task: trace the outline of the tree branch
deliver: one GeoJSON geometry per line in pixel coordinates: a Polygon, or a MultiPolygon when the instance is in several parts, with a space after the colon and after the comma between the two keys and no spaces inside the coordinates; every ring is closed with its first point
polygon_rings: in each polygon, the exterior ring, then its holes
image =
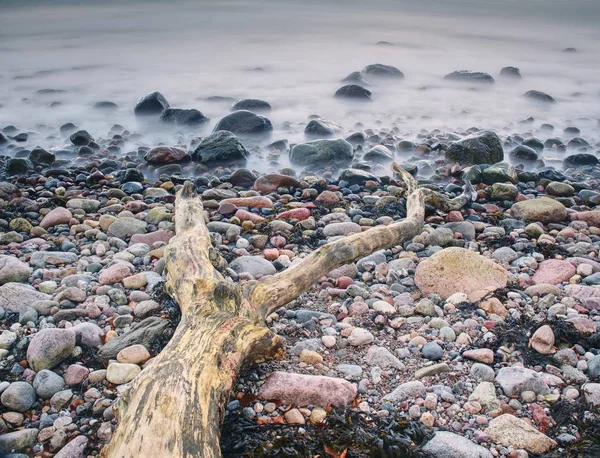
{"type": "Polygon", "coordinates": [[[394,163],[393,169],[401,178],[407,189],[407,217],[402,221],[386,226],[379,226],[361,233],[351,235],[327,244],[314,251],[290,268],[273,276],[267,277],[250,285],[247,293],[250,304],[261,309],[264,317],[306,292],[319,278],[336,268],[354,261],[381,249],[397,245],[412,238],[421,231],[424,221],[424,193],[414,178],[407,172],[394,163]]]}

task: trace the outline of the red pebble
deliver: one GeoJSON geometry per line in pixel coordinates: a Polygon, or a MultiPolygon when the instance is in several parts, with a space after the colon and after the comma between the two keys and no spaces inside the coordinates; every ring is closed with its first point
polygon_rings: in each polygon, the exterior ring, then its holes
{"type": "Polygon", "coordinates": [[[307,208],[298,208],[286,211],[277,216],[277,219],[295,219],[299,221],[308,219],[311,215],[311,211],[307,208]]]}

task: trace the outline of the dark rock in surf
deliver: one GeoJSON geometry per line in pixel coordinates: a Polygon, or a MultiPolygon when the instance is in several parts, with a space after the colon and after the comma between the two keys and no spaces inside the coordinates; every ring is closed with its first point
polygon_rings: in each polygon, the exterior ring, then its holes
{"type": "Polygon", "coordinates": [[[510,158],[515,161],[519,161],[532,162],[536,161],[538,159],[538,155],[536,151],[532,148],[524,145],[519,145],[512,150],[509,154],[510,158]]]}
{"type": "Polygon", "coordinates": [[[544,147],[544,143],[540,140],[534,137],[530,137],[523,140],[522,145],[526,146],[533,149],[537,152],[539,153],[543,152],[544,147]]]}
{"type": "Polygon", "coordinates": [[[365,160],[378,162],[379,161],[389,161],[393,160],[393,154],[391,150],[386,147],[382,145],[376,145],[367,152],[364,156],[365,160]]]}
{"type": "Polygon", "coordinates": [[[242,99],[235,102],[232,107],[230,111],[246,110],[256,112],[267,112],[271,110],[271,105],[267,102],[262,100],[256,99],[242,99]]]}
{"type": "Polygon", "coordinates": [[[568,53],[576,53],[577,51],[577,49],[573,47],[568,47],[564,49],[563,52],[568,53]]]}
{"type": "Polygon", "coordinates": [[[89,145],[90,143],[94,141],[94,139],[87,131],[83,130],[79,130],[70,136],[70,140],[74,145],[79,146],[89,145]]]}
{"type": "Polygon", "coordinates": [[[574,166],[596,165],[600,162],[596,156],[592,154],[588,153],[580,153],[574,154],[569,156],[564,159],[563,163],[565,167],[574,166]]]}
{"type": "Polygon", "coordinates": [[[504,159],[503,147],[500,139],[497,134],[490,131],[483,131],[485,132],[476,133],[455,142],[450,145],[446,151],[445,156],[446,160],[450,162],[457,162],[470,165],[479,164],[492,164],[500,162],[504,159]]]}
{"type": "Polygon", "coordinates": [[[233,186],[237,186],[245,188],[249,188],[253,186],[258,176],[248,169],[244,168],[239,168],[232,173],[229,179],[229,181],[233,186]]]}
{"type": "Polygon", "coordinates": [[[206,122],[210,119],[203,115],[199,110],[195,109],[170,108],[166,108],[162,113],[159,119],[161,123],[172,124],[179,126],[197,126],[206,122]]]}
{"type": "Polygon", "coordinates": [[[500,74],[501,77],[507,79],[522,79],[519,68],[510,66],[508,66],[501,69],[500,74]]]}
{"type": "Polygon", "coordinates": [[[8,138],[1,132],[0,133],[0,145],[3,145],[9,142],[8,138]]]}
{"type": "Polygon", "coordinates": [[[110,111],[118,109],[118,105],[113,102],[109,101],[100,101],[95,103],[92,107],[93,109],[100,110],[110,111]]]}
{"type": "Polygon", "coordinates": [[[290,152],[290,161],[299,164],[305,165],[319,163],[326,163],[349,162],[354,158],[353,146],[348,142],[342,139],[330,140],[325,139],[323,140],[314,140],[306,143],[295,145],[290,152]]]}
{"type": "Polygon", "coordinates": [[[251,112],[246,110],[239,110],[228,115],[221,119],[214,128],[214,132],[223,131],[228,131],[238,135],[244,135],[265,134],[271,132],[273,129],[271,122],[268,118],[251,112]]]}
{"type": "Polygon", "coordinates": [[[493,84],[495,80],[492,76],[487,73],[481,72],[477,72],[466,70],[462,70],[460,71],[456,71],[446,75],[443,79],[447,80],[461,82],[476,83],[489,84],[493,84]]]}
{"type": "Polygon", "coordinates": [[[576,137],[572,139],[567,143],[567,149],[575,150],[578,149],[584,148],[586,149],[590,147],[590,144],[584,139],[580,137],[576,137]]]}
{"type": "Polygon", "coordinates": [[[336,133],[341,132],[341,126],[334,122],[323,118],[318,118],[310,120],[304,131],[307,136],[318,137],[328,137],[336,135],[336,133]]]}
{"type": "Polygon", "coordinates": [[[63,135],[67,135],[77,129],[77,126],[74,124],[70,122],[69,122],[60,126],[60,131],[63,135]]]}
{"type": "Polygon", "coordinates": [[[139,101],[138,101],[134,109],[135,115],[140,116],[157,116],[161,114],[164,110],[170,106],[168,102],[164,96],[160,92],[157,91],[144,95],[139,101]]]}
{"type": "Polygon", "coordinates": [[[404,73],[397,68],[393,66],[381,64],[376,63],[366,66],[362,71],[363,75],[368,75],[372,77],[385,78],[404,79],[404,73]]]}
{"type": "Polygon", "coordinates": [[[525,97],[533,101],[543,103],[551,104],[556,103],[556,101],[553,97],[548,94],[541,91],[534,90],[530,90],[525,93],[524,96],[525,97]]]}
{"type": "Polygon", "coordinates": [[[351,134],[344,139],[353,145],[361,145],[365,143],[366,139],[366,135],[362,132],[358,131],[351,134]]]}
{"type": "Polygon", "coordinates": [[[364,77],[362,73],[358,71],[356,71],[351,73],[343,79],[342,78],[341,82],[351,84],[356,84],[364,86],[366,85],[370,85],[371,84],[368,79],[364,77]]]}
{"type": "Polygon", "coordinates": [[[339,181],[345,181],[350,186],[357,184],[358,185],[364,185],[368,181],[380,181],[377,177],[370,173],[363,170],[350,168],[351,169],[345,169],[340,173],[339,177],[339,181]]]}
{"type": "Polygon", "coordinates": [[[344,98],[348,99],[357,100],[371,101],[371,92],[363,87],[359,85],[353,84],[344,86],[337,90],[334,96],[337,98],[344,98]]]}
{"type": "Polygon", "coordinates": [[[12,158],[7,162],[6,167],[6,174],[10,176],[17,175],[22,175],[26,174],[35,167],[30,160],[23,158],[12,158]]]}
{"type": "Polygon", "coordinates": [[[245,148],[236,136],[232,132],[221,130],[213,133],[200,142],[192,154],[192,159],[197,162],[208,164],[208,163],[229,162],[241,162],[245,161],[249,154],[245,148]]]}
{"type": "Polygon", "coordinates": [[[29,154],[28,158],[32,163],[40,165],[52,165],[56,159],[55,154],[47,151],[40,147],[36,147],[29,154]]]}

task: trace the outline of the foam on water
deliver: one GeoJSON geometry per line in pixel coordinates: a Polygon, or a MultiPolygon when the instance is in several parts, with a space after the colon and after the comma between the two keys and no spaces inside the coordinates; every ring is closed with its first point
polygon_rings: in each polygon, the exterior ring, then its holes
{"type": "Polygon", "coordinates": [[[146,144],[169,143],[208,133],[220,117],[229,112],[229,103],[208,102],[202,98],[216,95],[267,100],[274,108],[268,115],[275,128],[270,141],[286,138],[293,142],[304,141],[303,126],[310,115],[317,114],[341,124],[349,133],[359,121],[366,128],[398,128],[402,138],[414,139],[422,129],[450,130],[475,126],[521,133],[547,122],[561,129],[574,124],[590,143],[599,142],[600,88],[598,77],[600,69],[600,2],[593,0],[460,0],[413,2],[408,0],[336,1],[331,2],[280,0],[134,2],[98,1],[79,2],[64,0],[48,2],[2,2],[0,21],[0,126],[15,124],[20,130],[37,132],[26,146],[59,147],[63,140],[46,138],[63,123],[72,122],[96,136],[105,136],[115,122],[144,135],[146,144]],[[142,123],[133,116],[133,105],[142,94],[159,89],[174,107],[197,108],[212,120],[207,126],[193,131],[169,130],[142,123]],[[344,76],[374,62],[394,65],[405,73],[404,81],[376,83],[371,87],[373,103],[348,103],[332,97],[344,76]],[[442,79],[446,73],[463,69],[487,72],[497,79],[494,85],[455,84],[442,79]],[[521,95],[532,88],[551,94],[559,102],[550,106],[532,104],[521,95]],[[524,78],[520,81],[505,81],[497,77],[502,66],[518,66],[524,78]],[[118,103],[119,109],[111,113],[91,109],[92,104],[105,99],[118,103]],[[535,124],[524,127],[516,122],[534,116],[535,124]],[[65,92],[36,94],[41,89],[57,89],[65,92]],[[577,47],[577,53],[562,52],[567,47],[577,47]],[[379,41],[393,42],[394,46],[377,45],[379,41]]]}

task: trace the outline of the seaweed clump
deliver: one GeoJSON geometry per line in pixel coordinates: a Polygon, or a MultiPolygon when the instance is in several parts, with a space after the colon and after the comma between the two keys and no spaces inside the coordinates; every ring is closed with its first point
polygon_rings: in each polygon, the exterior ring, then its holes
{"type": "Polygon", "coordinates": [[[408,420],[400,413],[392,413],[387,417],[371,417],[362,412],[340,409],[332,409],[325,422],[315,425],[256,424],[254,420],[243,417],[239,411],[228,412],[225,419],[221,441],[221,447],[224,458],[244,457],[253,458],[308,458],[316,456],[338,458],[433,458],[421,449],[434,435],[433,431],[418,422],[408,420]]]}

